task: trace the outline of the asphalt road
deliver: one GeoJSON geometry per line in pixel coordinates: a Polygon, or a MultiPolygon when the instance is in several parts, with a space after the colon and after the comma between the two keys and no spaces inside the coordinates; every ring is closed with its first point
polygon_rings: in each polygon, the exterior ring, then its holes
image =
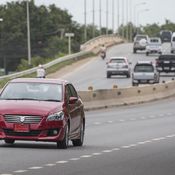
{"type": "MultiPolygon", "coordinates": [[[[114,85],[118,85],[118,87],[126,87],[131,86],[132,81],[131,78],[126,78],[126,76],[113,76],[109,79],[106,78],[106,63],[108,58],[112,56],[126,56],[132,64],[131,66],[131,70],[138,60],[150,60],[154,62],[155,62],[155,60],[158,56],[158,54],[153,54],[149,56],[146,56],[145,51],[138,51],[137,54],[133,54],[133,44],[131,43],[124,43],[126,44],[117,45],[111,48],[107,51],[107,56],[106,60],[102,60],[99,56],[95,59],[91,60],[85,64],[81,66],[69,73],[61,77],[70,81],[76,86],[78,90],[87,90],[89,86],[93,86],[94,89],[111,89],[114,85]]],[[[173,78],[175,74],[161,74],[162,76],[160,80],[161,83],[163,80],[167,81],[173,78]]],[[[170,44],[168,43],[164,43],[163,46],[163,53],[170,53],[170,44]]]]}
{"type": "MultiPolygon", "coordinates": [[[[11,146],[7,145],[2,141],[0,141],[0,175],[83,175],[139,175],[174,175],[175,169],[175,97],[172,98],[155,102],[129,106],[120,107],[96,111],[86,112],[86,126],[85,143],[83,147],[72,147],[72,145],[66,150],[58,150],[55,143],[27,142],[17,142],[11,146]]],[[[80,67],[70,74],[65,75],[68,77],[77,85],[79,89],[86,89],[88,84],[94,85],[97,88],[110,88],[114,82],[122,86],[130,86],[130,80],[128,79],[116,77],[109,80],[105,79],[105,62],[99,58],[97,58],[80,67]]],[[[132,44],[124,44],[111,48],[108,52],[108,56],[119,55],[126,55],[127,50],[128,52],[127,56],[134,63],[139,59],[153,59],[154,61],[155,56],[146,57],[144,53],[140,53],[133,55],[131,52],[132,48],[132,44]]],[[[169,50],[169,44],[164,44],[165,52],[169,50]]],[[[167,80],[170,77],[162,77],[167,80]]]]}
{"type": "Polygon", "coordinates": [[[50,175],[108,175],[142,175],[174,175],[175,169],[175,117],[175,113],[174,104],[175,98],[165,100],[137,105],[120,107],[111,109],[87,112],[86,117],[87,121],[85,143],[83,147],[74,147],[70,146],[67,150],[60,150],[56,148],[56,144],[52,143],[21,142],[17,142],[12,146],[5,145],[2,140],[0,143],[0,175],[50,175]]]}

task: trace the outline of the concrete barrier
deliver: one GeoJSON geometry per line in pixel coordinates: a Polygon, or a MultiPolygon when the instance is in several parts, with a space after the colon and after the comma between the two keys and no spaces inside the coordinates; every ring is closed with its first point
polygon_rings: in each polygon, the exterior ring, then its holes
{"type": "Polygon", "coordinates": [[[118,88],[110,89],[106,89],[86,91],[79,91],[79,95],[80,95],[84,103],[86,111],[87,110],[99,109],[123,105],[133,104],[146,102],[160,99],[170,97],[174,95],[175,95],[175,81],[171,81],[171,82],[164,83],[151,85],[147,85],[138,87],[131,87],[116,89],[118,88]]]}

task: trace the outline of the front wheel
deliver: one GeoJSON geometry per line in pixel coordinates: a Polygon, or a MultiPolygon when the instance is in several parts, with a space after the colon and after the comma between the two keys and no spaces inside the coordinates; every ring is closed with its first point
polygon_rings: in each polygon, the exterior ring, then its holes
{"type": "Polygon", "coordinates": [[[82,146],[84,141],[84,138],[85,126],[84,122],[81,123],[80,131],[80,135],[79,139],[72,140],[73,147],[74,146],[82,146]]]}
{"type": "Polygon", "coordinates": [[[64,139],[62,141],[58,141],[57,144],[57,148],[62,149],[67,149],[67,148],[69,144],[69,127],[67,124],[65,127],[64,139]]]}

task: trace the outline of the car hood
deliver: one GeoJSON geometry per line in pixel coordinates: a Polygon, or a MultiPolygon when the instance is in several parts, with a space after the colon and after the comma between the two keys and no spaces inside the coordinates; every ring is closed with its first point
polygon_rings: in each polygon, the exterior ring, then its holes
{"type": "Polygon", "coordinates": [[[49,113],[53,113],[62,110],[63,103],[61,102],[56,102],[38,101],[34,101],[12,100],[0,100],[0,113],[1,115],[8,114],[15,114],[32,115],[36,115],[45,116],[49,114],[49,113]]]}

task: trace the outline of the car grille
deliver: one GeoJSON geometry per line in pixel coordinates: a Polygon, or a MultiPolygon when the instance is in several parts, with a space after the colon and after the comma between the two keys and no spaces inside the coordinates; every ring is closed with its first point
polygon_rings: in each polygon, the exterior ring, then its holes
{"type": "Polygon", "coordinates": [[[32,124],[37,124],[41,121],[42,117],[40,116],[27,116],[13,115],[5,115],[4,118],[7,123],[17,123],[32,124]]]}
{"type": "Polygon", "coordinates": [[[8,136],[37,136],[42,132],[38,130],[33,131],[35,130],[31,130],[30,132],[16,132],[10,129],[4,129],[4,133],[8,136]]]}

